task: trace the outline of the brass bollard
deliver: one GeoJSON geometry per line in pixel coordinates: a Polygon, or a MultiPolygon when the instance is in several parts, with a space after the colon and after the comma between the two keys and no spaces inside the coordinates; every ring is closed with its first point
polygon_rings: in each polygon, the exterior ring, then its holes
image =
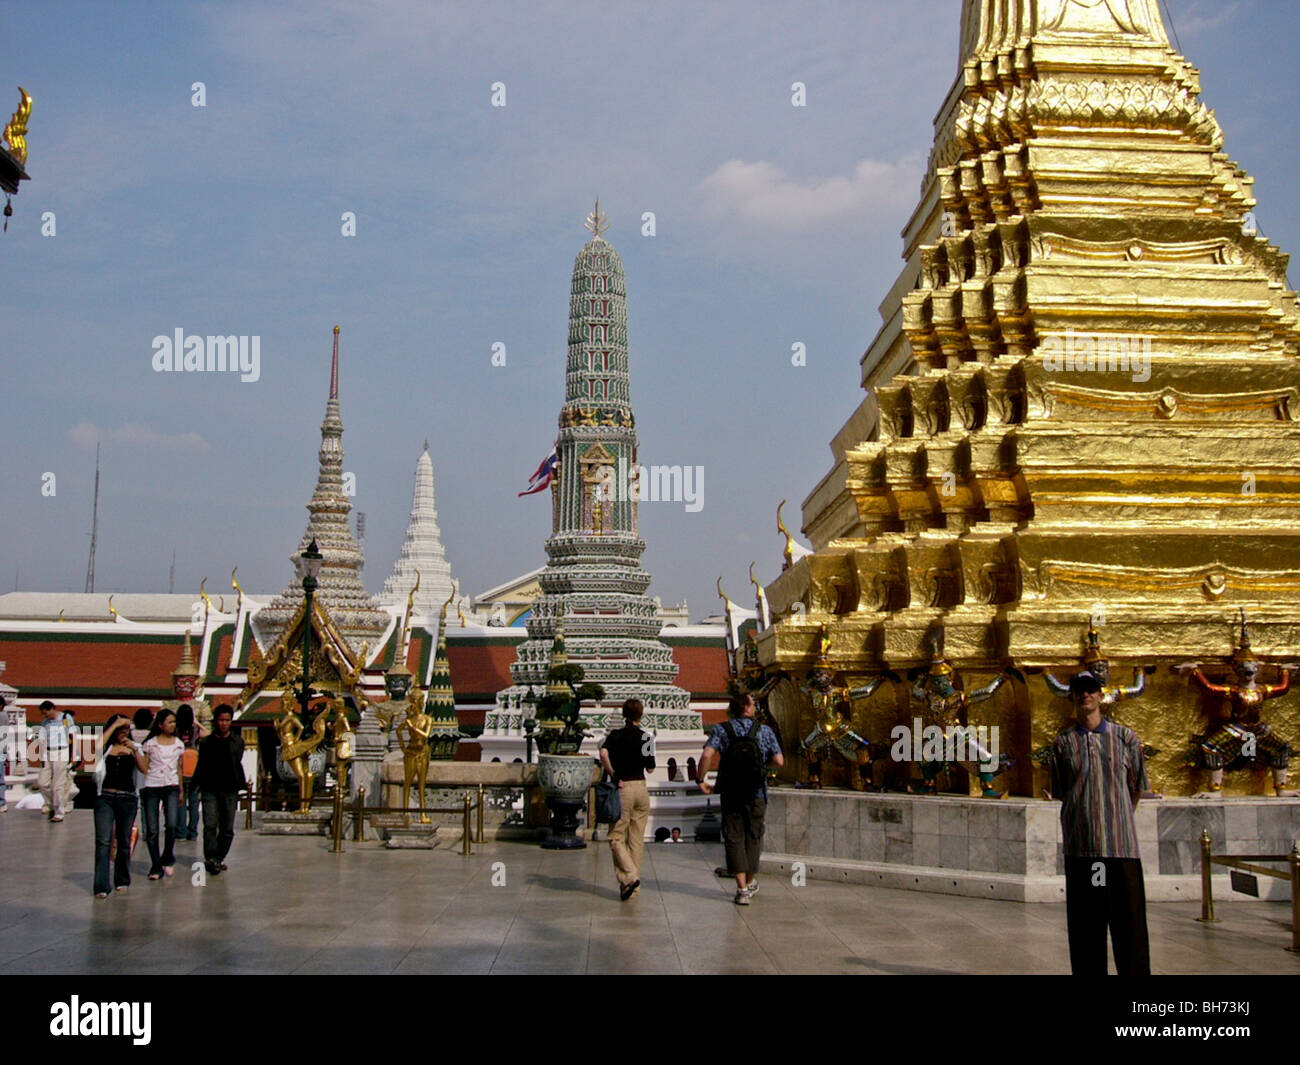
{"type": "Polygon", "coordinates": [[[364,842],[364,805],[366,794],[366,790],[363,784],[358,789],[354,814],[354,842],[364,842]]]}
{"type": "Polygon", "coordinates": [[[1211,872],[1212,868],[1212,839],[1206,826],[1200,836],[1201,863],[1202,911],[1201,916],[1196,920],[1208,923],[1219,923],[1214,913],[1211,872]]]}
{"type": "Polygon", "coordinates": [[[470,792],[466,792],[464,796],[463,815],[463,840],[462,851],[463,855],[472,855],[471,842],[471,824],[470,820],[471,806],[470,792]]]}
{"type": "Polygon", "coordinates": [[[343,829],[344,807],[343,789],[340,783],[336,781],[333,797],[331,829],[332,835],[332,853],[343,853],[343,829]]]}
{"type": "Polygon", "coordinates": [[[476,842],[480,843],[484,843],[484,785],[480,783],[477,789],[477,829],[476,842]]]}
{"type": "Polygon", "coordinates": [[[1289,858],[1292,904],[1292,945],[1288,949],[1293,952],[1300,952],[1300,844],[1294,843],[1289,858]]]}

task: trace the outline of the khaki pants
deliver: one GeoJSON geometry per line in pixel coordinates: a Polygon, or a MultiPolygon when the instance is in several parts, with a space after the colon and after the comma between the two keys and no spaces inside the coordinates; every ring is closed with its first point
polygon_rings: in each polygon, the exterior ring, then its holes
{"type": "Polygon", "coordinates": [[[38,776],[38,786],[46,802],[51,816],[64,816],[71,779],[70,764],[66,757],[59,759],[56,754],[48,754],[41,767],[38,776]]]}
{"type": "Polygon", "coordinates": [[[622,816],[610,831],[609,841],[616,871],[621,886],[627,886],[639,880],[645,845],[645,831],[650,809],[647,786],[644,780],[624,781],[620,791],[622,816]]]}

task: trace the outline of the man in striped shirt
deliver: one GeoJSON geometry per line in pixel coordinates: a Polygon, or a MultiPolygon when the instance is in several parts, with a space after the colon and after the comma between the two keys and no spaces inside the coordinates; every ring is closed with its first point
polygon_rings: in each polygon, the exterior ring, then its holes
{"type": "Polygon", "coordinates": [[[1077,975],[1106,975],[1106,934],[1109,927],[1117,973],[1121,975],[1150,975],[1144,884],[1134,813],[1140,794],[1148,788],[1141,741],[1133,730],[1105,718],[1102,713],[1102,683],[1094,674],[1084,671],[1071,678],[1070,691],[1076,710],[1076,724],[1059,734],[1052,751],[1052,793],[1061,799],[1067,902],[1067,919],[1072,972],[1077,975]]]}

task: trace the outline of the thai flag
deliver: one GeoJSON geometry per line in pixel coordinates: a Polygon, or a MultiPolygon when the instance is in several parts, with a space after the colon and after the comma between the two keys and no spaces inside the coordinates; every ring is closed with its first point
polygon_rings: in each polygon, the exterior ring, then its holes
{"type": "Polygon", "coordinates": [[[555,471],[559,461],[557,449],[553,448],[552,452],[541,464],[529,480],[530,487],[526,490],[517,494],[520,497],[539,492],[549,487],[553,479],[555,471]]]}

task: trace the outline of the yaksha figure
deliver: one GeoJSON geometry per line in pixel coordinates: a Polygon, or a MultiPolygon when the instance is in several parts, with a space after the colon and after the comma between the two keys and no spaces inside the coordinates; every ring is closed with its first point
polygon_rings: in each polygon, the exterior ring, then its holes
{"type": "Polygon", "coordinates": [[[191,707],[201,737],[212,731],[213,719],[211,707],[202,690],[200,670],[195,661],[191,641],[191,631],[187,630],[183,654],[180,664],[172,672],[173,699],[163,701],[161,707],[177,712],[183,704],[191,707]]]}
{"type": "Polygon", "coordinates": [[[1280,797],[1294,797],[1300,793],[1287,787],[1292,748],[1261,719],[1262,706],[1267,700],[1284,695],[1290,688],[1291,670],[1297,668],[1294,664],[1279,667],[1280,679],[1276,685],[1261,684],[1258,679],[1263,665],[1252,652],[1244,609],[1241,618],[1241,637],[1231,659],[1233,673],[1221,683],[1213,683],[1202,670],[1199,662],[1182,663],[1174,669],[1181,674],[1190,672],[1193,682],[1205,692],[1222,698],[1220,715],[1229,719],[1199,743],[1199,759],[1211,774],[1209,796],[1221,792],[1225,770],[1241,764],[1260,764],[1273,770],[1275,792],[1280,797]]]}
{"type": "Polygon", "coordinates": [[[858,768],[852,779],[854,790],[865,790],[871,783],[872,750],[871,743],[852,729],[850,715],[853,701],[869,698],[888,679],[883,675],[874,678],[866,684],[851,688],[835,684],[835,672],[829,660],[830,639],[823,625],[820,638],[820,653],[802,689],[810,698],[816,725],[802,741],[802,749],[809,762],[809,784],[815,788],[821,788],[821,768],[823,760],[834,750],[858,768]]]}
{"type": "MultiPolygon", "coordinates": [[[[1133,667],[1133,683],[1129,686],[1111,683],[1109,660],[1102,654],[1098,632],[1091,624],[1087,634],[1087,647],[1082,662],[1082,668],[1097,678],[1101,685],[1101,707],[1103,715],[1119,724],[1123,724],[1116,713],[1116,708],[1122,701],[1139,698],[1146,690],[1147,668],[1133,667]]],[[[1052,693],[1067,701],[1071,699],[1069,681],[1063,682],[1050,673],[1044,673],[1044,679],[1052,693]]],[[[1049,745],[1034,752],[1032,761],[1043,766],[1049,765],[1052,757],[1053,747],[1049,745]]],[[[1149,744],[1143,744],[1144,757],[1149,761],[1161,752],[1149,744]]],[[[1074,727],[1073,718],[1066,728],[1074,727]]]]}
{"type": "MultiPolygon", "coordinates": [[[[1103,715],[1115,719],[1115,707],[1123,700],[1139,698],[1146,690],[1146,671],[1140,667],[1133,668],[1133,685],[1127,686],[1112,684],[1109,669],[1109,661],[1102,653],[1097,630],[1090,625],[1087,636],[1088,645],[1083,658],[1083,669],[1097,677],[1102,685],[1101,702],[1103,715]]],[[[1056,695],[1067,700],[1071,698],[1069,682],[1064,682],[1047,672],[1044,678],[1050,690],[1056,695]]]]}
{"type": "Polygon", "coordinates": [[[968,726],[965,720],[970,707],[990,699],[1006,681],[1007,673],[999,674],[988,685],[967,694],[958,684],[959,678],[951,664],[943,657],[937,632],[931,639],[932,659],[927,671],[918,678],[911,691],[911,698],[922,705],[922,722],[927,736],[936,728],[942,735],[942,748],[926,739],[922,746],[922,783],[914,789],[927,795],[937,793],[937,776],[953,765],[970,764],[978,774],[983,798],[1003,798],[1003,793],[993,786],[996,778],[1010,763],[1010,758],[995,753],[996,744],[988,744],[979,739],[979,730],[968,726]]]}

